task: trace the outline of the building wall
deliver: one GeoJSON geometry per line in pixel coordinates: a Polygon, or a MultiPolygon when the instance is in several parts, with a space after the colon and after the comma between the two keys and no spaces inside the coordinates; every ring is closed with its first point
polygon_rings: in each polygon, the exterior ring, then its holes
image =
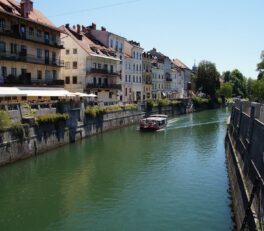
{"type": "Polygon", "coordinates": [[[62,69],[61,73],[61,77],[65,82],[65,89],[66,89],[72,92],[84,92],[86,87],[86,81],[87,83],[86,76],[87,56],[88,56],[87,52],[75,42],[73,38],[72,38],[68,35],[62,34],[61,36],[65,49],[62,51],[61,56],[64,61],[64,65],[65,65],[62,69]],[[73,68],[73,63],[77,61],[77,68],[73,68]],[[73,83],[73,78],[77,76],[77,83],[73,83]],[[78,53],[74,54],[74,48],[76,52],[76,48],[78,53]],[[65,80],[69,78],[69,82],[65,80]]]}
{"type": "Polygon", "coordinates": [[[29,73],[33,82],[42,82],[56,80],[60,75],[60,68],[63,63],[60,59],[60,32],[54,29],[49,28],[39,24],[10,16],[0,13],[0,19],[1,23],[0,32],[0,54],[1,58],[0,63],[0,83],[4,83],[4,77],[13,74],[13,76],[18,77],[21,75],[22,69],[26,69],[26,73],[29,73]],[[49,52],[49,58],[45,60],[45,52],[49,52]],[[43,36],[48,32],[48,37],[43,36]],[[42,72],[38,77],[38,71],[42,72]],[[47,60],[49,64],[46,64],[47,60]]]}

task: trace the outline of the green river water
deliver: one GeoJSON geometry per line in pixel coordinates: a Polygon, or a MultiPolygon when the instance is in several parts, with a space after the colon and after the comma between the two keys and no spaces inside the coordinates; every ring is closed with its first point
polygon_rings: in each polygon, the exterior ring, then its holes
{"type": "Polygon", "coordinates": [[[181,116],[169,120],[169,124],[166,130],[154,133],[142,133],[138,131],[136,126],[120,129],[86,139],[81,142],[69,145],[40,156],[16,163],[0,169],[0,231],[16,231],[23,230],[28,231],[57,230],[61,231],[76,230],[103,231],[207,231],[231,231],[233,227],[231,216],[230,201],[228,191],[228,177],[225,163],[224,140],[228,110],[220,109],[181,116]]]}

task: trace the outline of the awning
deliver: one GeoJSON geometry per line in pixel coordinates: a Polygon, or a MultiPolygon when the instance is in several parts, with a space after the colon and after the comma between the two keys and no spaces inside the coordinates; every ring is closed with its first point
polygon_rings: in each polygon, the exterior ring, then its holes
{"type": "Polygon", "coordinates": [[[23,92],[21,92],[18,88],[14,87],[0,87],[0,97],[4,97],[17,96],[28,96],[23,92]]]}
{"type": "Polygon", "coordinates": [[[77,96],[75,94],[63,89],[59,88],[25,88],[19,87],[18,89],[23,93],[27,95],[29,97],[73,97],[77,96]]]}
{"type": "Polygon", "coordinates": [[[78,92],[76,92],[74,93],[73,94],[80,97],[89,97],[89,95],[85,93],[78,92]]]}

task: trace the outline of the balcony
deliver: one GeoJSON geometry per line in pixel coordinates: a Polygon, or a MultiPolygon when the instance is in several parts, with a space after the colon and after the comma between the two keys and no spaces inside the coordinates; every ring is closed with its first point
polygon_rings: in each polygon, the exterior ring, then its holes
{"type": "Polygon", "coordinates": [[[38,87],[63,87],[64,85],[64,80],[55,79],[45,80],[31,79],[31,73],[24,73],[17,77],[10,75],[4,78],[3,84],[2,82],[0,85],[1,86],[24,86],[33,87],[31,86],[38,87]]]}
{"type": "Polygon", "coordinates": [[[33,63],[33,64],[48,65],[58,67],[63,67],[64,65],[64,61],[59,59],[54,59],[44,58],[46,59],[39,58],[36,56],[27,54],[27,51],[25,50],[22,51],[17,53],[5,52],[0,52],[0,60],[4,60],[20,62],[33,63]]]}
{"type": "Polygon", "coordinates": [[[120,90],[122,89],[121,84],[87,84],[87,88],[90,89],[113,89],[120,90]]]}
{"type": "Polygon", "coordinates": [[[53,41],[48,39],[44,39],[44,37],[39,37],[20,32],[18,25],[17,24],[14,28],[6,26],[4,27],[0,27],[0,35],[6,36],[18,39],[20,39],[36,43],[40,44],[44,44],[48,46],[60,49],[64,49],[64,47],[60,40],[53,41]]]}
{"type": "Polygon", "coordinates": [[[92,74],[97,74],[95,73],[101,74],[113,76],[121,76],[121,73],[117,73],[112,71],[110,71],[106,69],[99,69],[93,68],[89,71],[87,71],[87,75],[92,74]]]}
{"type": "Polygon", "coordinates": [[[170,77],[166,77],[166,81],[171,82],[172,80],[172,78],[170,77]]]}

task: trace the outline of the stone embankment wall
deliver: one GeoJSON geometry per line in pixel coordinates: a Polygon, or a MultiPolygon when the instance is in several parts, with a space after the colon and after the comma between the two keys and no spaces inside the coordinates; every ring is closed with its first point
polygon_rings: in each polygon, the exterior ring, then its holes
{"type": "Polygon", "coordinates": [[[237,230],[264,230],[264,219],[263,215],[264,209],[264,183],[263,179],[264,175],[264,106],[256,103],[244,102],[238,102],[233,105],[225,142],[227,162],[234,212],[237,230]]]}
{"type": "MultiPolygon", "coordinates": [[[[56,148],[72,142],[75,142],[84,138],[110,130],[130,125],[139,121],[145,114],[136,110],[123,111],[105,114],[96,118],[89,118],[85,116],[83,111],[79,108],[73,109],[64,109],[62,111],[67,111],[71,118],[66,122],[60,122],[56,124],[42,124],[38,126],[30,127],[29,129],[27,138],[20,140],[16,138],[11,130],[0,133],[0,166],[8,164],[19,160],[28,158],[56,148]]],[[[17,114],[15,110],[12,111],[13,115],[17,114]]]]}

